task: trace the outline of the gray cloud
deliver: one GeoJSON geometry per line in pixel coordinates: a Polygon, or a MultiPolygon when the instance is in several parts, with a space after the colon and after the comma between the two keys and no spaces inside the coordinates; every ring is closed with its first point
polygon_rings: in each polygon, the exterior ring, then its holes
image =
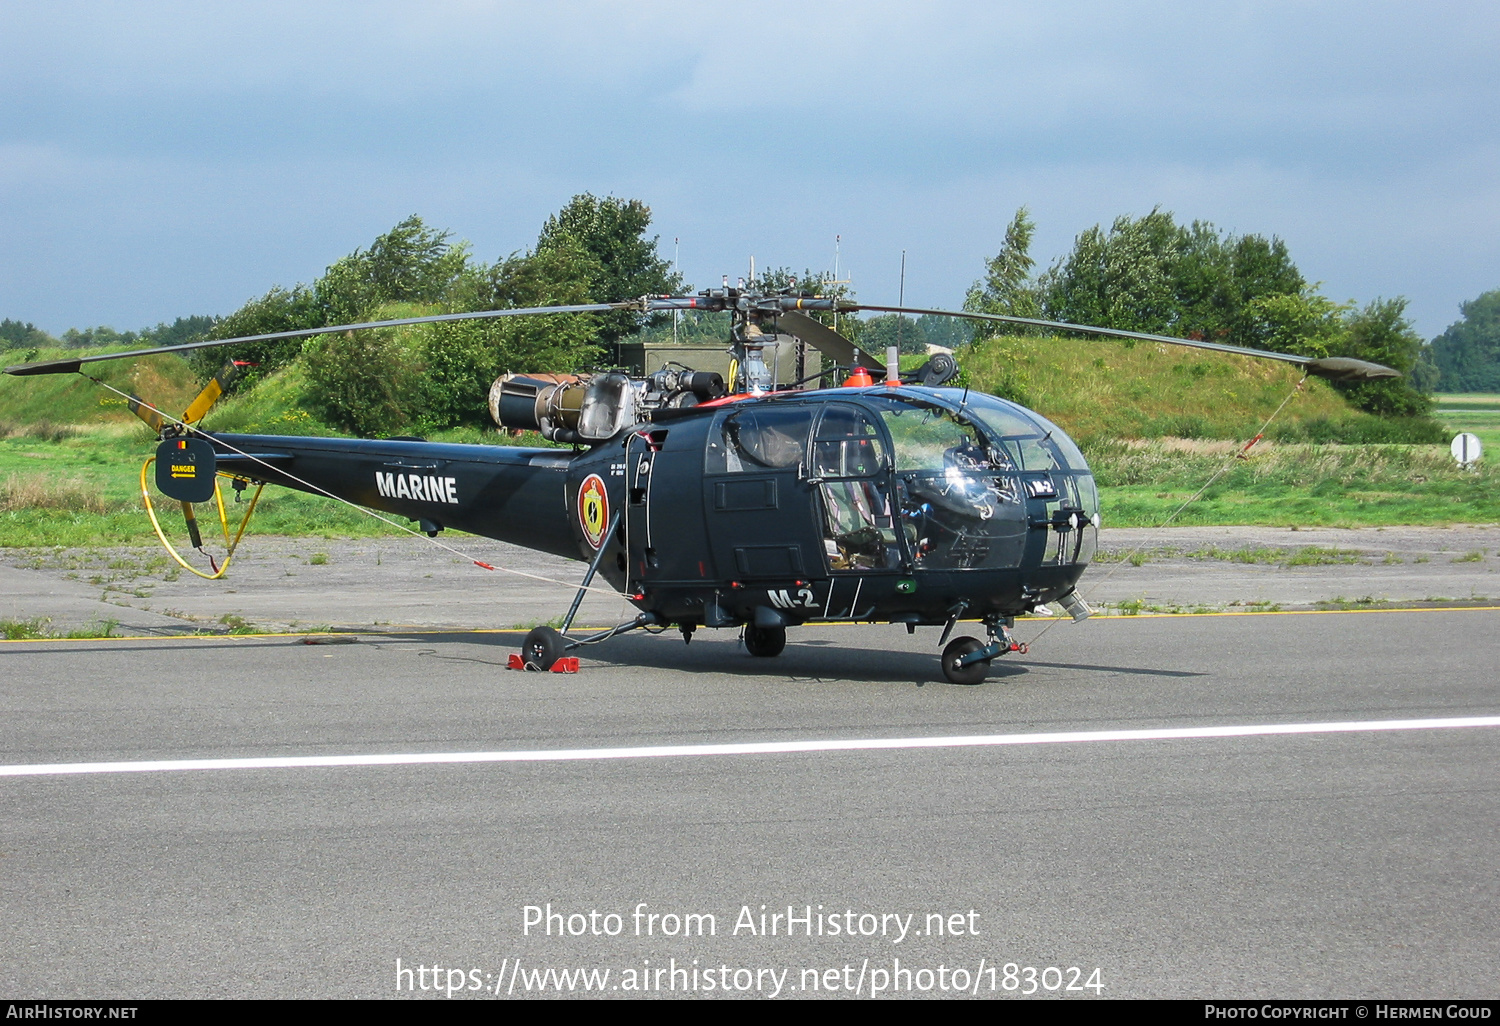
{"type": "Polygon", "coordinates": [[[740,272],[752,252],[762,264],[826,266],[838,232],[862,296],[893,297],[900,250],[909,250],[908,299],[956,304],[1018,205],[1031,205],[1041,224],[1036,253],[1045,263],[1090,224],[1161,205],[1185,218],[1286,238],[1302,268],[1337,298],[1406,294],[1425,334],[1442,330],[1463,300],[1500,283],[1500,208],[1494,183],[1500,18],[1489,4],[774,3],[710,14],[697,3],[191,4],[184,3],[8,5],[0,9],[0,34],[14,43],[0,73],[0,193],[11,242],[0,259],[0,312],[55,329],[102,321],[126,328],[193,312],[224,312],[273,283],[305,279],[412,211],[455,230],[489,258],[529,244],[544,218],[579,190],[635,196],[652,204],[664,238],[682,237],[684,270],[700,284],[740,272]]]}

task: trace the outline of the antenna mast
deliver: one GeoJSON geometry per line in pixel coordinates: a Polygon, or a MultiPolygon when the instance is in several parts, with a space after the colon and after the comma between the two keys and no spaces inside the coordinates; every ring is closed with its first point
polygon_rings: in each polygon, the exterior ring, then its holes
{"type": "MultiPolygon", "coordinates": [[[[901,253],[901,260],[898,293],[898,305],[904,307],[904,283],[906,259],[906,254],[904,248],[901,253]]],[[[905,314],[898,314],[896,339],[898,352],[900,347],[903,327],[905,318],[905,314]]]]}

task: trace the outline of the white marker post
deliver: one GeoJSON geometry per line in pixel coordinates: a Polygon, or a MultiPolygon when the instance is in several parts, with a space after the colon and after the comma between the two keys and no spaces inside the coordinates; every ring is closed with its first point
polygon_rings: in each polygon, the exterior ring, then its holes
{"type": "Polygon", "coordinates": [[[1480,439],[1474,433],[1464,432],[1454,438],[1450,446],[1450,450],[1455,460],[1461,467],[1468,468],[1478,461],[1482,455],[1482,447],[1480,439]]]}

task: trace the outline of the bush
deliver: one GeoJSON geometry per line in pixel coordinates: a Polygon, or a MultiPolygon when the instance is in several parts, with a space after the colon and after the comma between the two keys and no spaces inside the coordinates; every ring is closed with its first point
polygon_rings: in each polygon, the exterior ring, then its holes
{"type": "Polygon", "coordinates": [[[1268,432],[1268,437],[1281,442],[1301,442],[1321,444],[1444,444],[1448,439],[1448,432],[1441,423],[1426,417],[1402,417],[1386,418],[1363,417],[1349,420],[1333,420],[1322,418],[1273,426],[1268,432]]]}
{"type": "Polygon", "coordinates": [[[364,437],[380,437],[422,429],[432,402],[428,372],[417,329],[380,329],[315,337],[306,348],[304,358],[309,386],[308,403],[315,414],[330,423],[364,437]]]}

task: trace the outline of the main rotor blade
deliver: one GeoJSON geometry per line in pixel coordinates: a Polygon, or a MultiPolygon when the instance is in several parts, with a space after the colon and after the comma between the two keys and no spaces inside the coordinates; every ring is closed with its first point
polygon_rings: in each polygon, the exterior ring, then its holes
{"type": "Polygon", "coordinates": [[[847,366],[860,365],[872,370],[881,370],[882,366],[876,359],[857,347],[853,342],[817,321],[801,313],[793,311],[780,314],[777,320],[778,327],[808,343],[829,357],[837,364],[847,366]]]}
{"type": "Polygon", "coordinates": [[[418,324],[545,314],[604,312],[640,308],[640,301],[521,308],[436,315],[328,326],[215,340],[206,340],[169,346],[16,365],[5,368],[4,373],[20,376],[77,372],[86,363],[189,351],[256,341],[269,341],[309,337],[329,333],[418,324]]]}
{"type": "Polygon", "coordinates": [[[906,314],[947,316],[968,319],[1048,328],[1120,338],[1155,342],[1286,362],[1303,367],[1307,373],[1333,380],[1352,381],[1401,376],[1400,372],[1384,365],[1346,357],[1320,358],[1272,352],[1245,347],[1168,336],[1031,318],[973,312],[840,303],[840,309],[906,314]]]}

